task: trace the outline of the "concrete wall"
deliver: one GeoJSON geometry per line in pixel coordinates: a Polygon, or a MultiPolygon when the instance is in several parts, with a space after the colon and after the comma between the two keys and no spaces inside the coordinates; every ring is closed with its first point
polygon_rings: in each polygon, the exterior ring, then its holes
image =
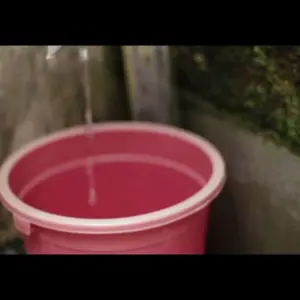
{"type": "Polygon", "coordinates": [[[223,155],[227,163],[228,181],[225,189],[221,196],[214,202],[211,220],[209,238],[209,251],[213,253],[245,254],[266,253],[300,253],[300,158],[292,154],[288,150],[279,147],[270,142],[266,142],[263,138],[244,129],[225,118],[221,118],[189,109],[187,116],[188,127],[213,142],[223,155]]]}
{"type": "Polygon", "coordinates": [[[163,123],[174,124],[178,125],[179,121],[178,100],[175,96],[176,92],[173,88],[174,75],[172,71],[172,65],[170,61],[171,54],[170,47],[166,46],[123,46],[122,48],[126,83],[130,101],[131,113],[133,119],[163,123]]]}
{"type": "MultiPolygon", "coordinates": [[[[6,47],[0,47],[0,112],[1,116],[0,121],[0,154],[1,162],[11,152],[26,143],[49,132],[55,131],[64,127],[82,122],[82,113],[81,108],[83,96],[80,74],[80,66],[76,57],[76,51],[69,49],[60,53],[60,56],[48,65],[45,59],[45,47],[11,46],[6,47]]],[[[15,237],[16,233],[10,218],[10,214],[0,206],[0,246],[4,244],[15,237]]]]}
{"type": "MultiPolygon", "coordinates": [[[[50,63],[45,60],[46,52],[46,47],[22,46],[5,46],[0,48],[0,164],[11,151],[19,148],[23,144],[46,134],[65,127],[83,123],[83,119],[85,104],[83,85],[83,66],[78,57],[78,47],[64,47],[50,63]]],[[[124,93],[125,88],[120,76],[122,71],[121,52],[117,53],[119,47],[89,47],[90,59],[90,82],[92,102],[94,116],[97,121],[109,119],[119,119],[126,118],[124,93]]],[[[0,205],[0,246],[15,237],[15,231],[10,220],[10,215],[0,205]]]]}

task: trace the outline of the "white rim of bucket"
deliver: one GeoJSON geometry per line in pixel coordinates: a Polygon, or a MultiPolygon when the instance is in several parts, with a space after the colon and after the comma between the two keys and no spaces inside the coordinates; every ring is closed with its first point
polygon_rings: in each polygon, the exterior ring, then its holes
{"type": "Polygon", "coordinates": [[[2,195],[2,202],[14,215],[20,217],[26,222],[45,228],[72,233],[101,234],[119,233],[139,231],[162,226],[184,218],[207,206],[217,195],[221,190],[225,181],[225,164],[223,159],[218,150],[209,142],[203,138],[191,132],[171,126],[144,122],[130,122],[113,122],[94,124],[93,128],[96,132],[121,131],[135,131],[157,133],[175,137],[184,142],[191,144],[205,152],[211,161],[212,167],[212,172],[211,176],[204,187],[190,197],[175,205],[150,213],[129,217],[109,219],[86,219],[62,216],[45,212],[28,205],[21,201],[11,190],[9,184],[9,176],[16,164],[22,157],[31,152],[52,142],[77,135],[81,135],[85,133],[85,126],[83,125],[68,129],[61,130],[48,136],[40,138],[22,147],[10,155],[3,164],[0,170],[0,192],[2,195]]]}

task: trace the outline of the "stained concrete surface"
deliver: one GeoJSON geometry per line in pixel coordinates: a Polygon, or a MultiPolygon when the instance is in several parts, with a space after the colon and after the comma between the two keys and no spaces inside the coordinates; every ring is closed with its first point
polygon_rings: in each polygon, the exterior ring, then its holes
{"type": "MultiPolygon", "coordinates": [[[[85,99],[83,81],[83,66],[78,57],[78,47],[70,46],[64,47],[52,61],[45,61],[46,51],[46,46],[0,46],[0,163],[6,158],[8,154],[29,142],[48,133],[56,131],[65,127],[82,124],[85,106],[85,99]]],[[[121,62],[118,58],[122,56],[116,53],[118,47],[93,46],[88,48],[90,53],[90,85],[93,110],[95,119],[100,120],[127,118],[122,106],[125,88],[120,80],[121,62]]],[[[11,215],[0,205],[0,252],[3,245],[14,244],[14,239],[17,235],[11,220],[11,215]]]]}
{"type": "Polygon", "coordinates": [[[228,179],[223,194],[213,203],[208,242],[208,249],[209,253],[240,254],[291,254],[300,253],[300,158],[294,155],[287,150],[265,140],[261,137],[239,127],[226,119],[220,119],[211,115],[190,110],[187,119],[189,128],[210,140],[221,152],[227,164],[228,179]]]}

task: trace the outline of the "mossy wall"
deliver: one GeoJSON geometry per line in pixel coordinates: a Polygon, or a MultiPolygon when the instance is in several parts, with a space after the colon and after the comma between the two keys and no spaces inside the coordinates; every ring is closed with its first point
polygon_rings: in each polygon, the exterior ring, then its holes
{"type": "Polygon", "coordinates": [[[210,253],[226,254],[300,254],[300,245],[296,237],[300,232],[300,203],[299,199],[300,139],[300,46],[222,46],[218,47],[208,46],[174,48],[177,84],[182,106],[181,112],[185,120],[185,127],[196,132],[211,141],[221,152],[226,162],[228,178],[224,191],[212,206],[208,244],[210,253]],[[296,156],[286,149],[264,139],[260,135],[267,136],[295,151],[296,156]],[[254,130],[255,134],[242,129],[242,124],[254,130]]]}
{"type": "MultiPolygon", "coordinates": [[[[259,132],[265,132],[275,140],[285,144],[290,148],[299,152],[300,148],[300,46],[184,46],[173,48],[176,65],[177,85],[181,93],[187,92],[194,95],[196,100],[200,98],[221,110],[225,110],[240,116],[244,124],[259,132]]],[[[183,98],[183,106],[188,105],[187,98],[183,98]]]]}

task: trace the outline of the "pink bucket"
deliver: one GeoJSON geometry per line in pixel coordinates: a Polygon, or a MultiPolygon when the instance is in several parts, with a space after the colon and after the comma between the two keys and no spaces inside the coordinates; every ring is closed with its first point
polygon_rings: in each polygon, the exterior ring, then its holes
{"type": "Polygon", "coordinates": [[[93,125],[94,137],[92,141],[86,136],[85,126],[64,130],[33,142],[14,153],[6,160],[0,170],[0,191],[3,204],[13,215],[16,228],[22,233],[27,253],[32,254],[200,254],[205,253],[206,236],[210,204],[222,189],[225,179],[225,167],[221,155],[209,142],[194,134],[168,126],[136,122],[116,122],[93,125]],[[97,200],[93,206],[88,203],[89,184],[86,169],[87,156],[94,160],[94,171],[96,184],[97,200]]]}

